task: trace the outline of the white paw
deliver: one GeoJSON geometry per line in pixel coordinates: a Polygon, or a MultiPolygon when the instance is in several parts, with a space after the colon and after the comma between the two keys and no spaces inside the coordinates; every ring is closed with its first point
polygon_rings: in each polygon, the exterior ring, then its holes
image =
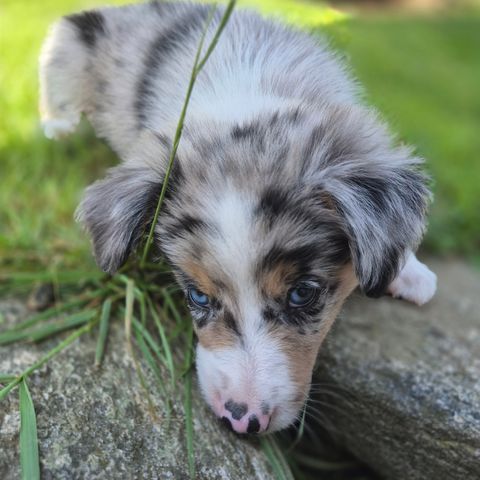
{"type": "Polygon", "coordinates": [[[437,285],[437,276],[425,265],[417,260],[413,252],[409,257],[404,267],[396,278],[389,286],[388,291],[394,298],[402,298],[418,305],[422,305],[426,303],[432,298],[436,291],[437,285]]]}
{"type": "Polygon", "coordinates": [[[58,139],[73,132],[78,124],[79,119],[50,119],[42,121],[42,125],[45,136],[50,139],[58,139]]]}

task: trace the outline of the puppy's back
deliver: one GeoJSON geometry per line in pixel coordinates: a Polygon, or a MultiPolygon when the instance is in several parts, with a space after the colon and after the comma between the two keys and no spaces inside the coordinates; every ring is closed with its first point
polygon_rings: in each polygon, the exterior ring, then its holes
{"type": "MultiPolygon", "coordinates": [[[[99,136],[106,138],[121,157],[126,158],[146,130],[171,135],[183,103],[199,38],[209,12],[209,6],[186,3],[151,2],[147,4],[103,9],[67,16],[55,24],[43,48],[40,64],[41,96],[41,110],[47,135],[51,137],[74,130],[82,111],[88,116],[99,136]]],[[[251,12],[239,11],[234,13],[194,89],[189,115],[190,119],[223,121],[231,124],[251,120],[259,113],[303,104],[350,103],[355,101],[355,86],[340,63],[324,44],[316,41],[304,34],[265,20],[251,12]]],[[[207,37],[212,37],[221,15],[219,11],[211,25],[207,37]]]]}

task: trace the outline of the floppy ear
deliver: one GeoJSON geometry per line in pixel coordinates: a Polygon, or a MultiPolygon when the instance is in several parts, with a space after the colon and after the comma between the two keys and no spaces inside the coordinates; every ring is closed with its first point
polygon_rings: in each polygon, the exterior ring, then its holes
{"type": "Polygon", "coordinates": [[[96,182],[86,189],[82,200],[76,211],[76,218],[90,235],[97,264],[104,271],[112,274],[125,262],[140,240],[146,226],[153,216],[161,186],[162,180],[152,169],[122,165],[110,169],[104,179],[96,182]]]}
{"type": "Polygon", "coordinates": [[[430,196],[427,177],[419,170],[422,160],[414,156],[408,147],[392,147],[392,139],[383,124],[370,112],[360,109],[338,109],[329,119],[329,124],[323,131],[322,140],[314,154],[323,159],[323,168],[315,173],[316,183],[323,196],[327,195],[330,206],[336,210],[342,221],[348,238],[351,256],[357,278],[363,291],[369,296],[382,296],[403,265],[407,251],[416,249],[424,233],[426,211],[430,196]]]}
{"type": "Polygon", "coordinates": [[[330,176],[323,185],[344,223],[344,227],[348,237],[352,260],[361,288],[368,296],[375,297],[381,296],[396,276],[405,259],[406,252],[416,249],[424,233],[426,208],[429,196],[426,178],[416,167],[418,159],[406,157],[403,162],[389,162],[387,157],[384,162],[354,162],[337,166],[337,176],[330,176]]]}

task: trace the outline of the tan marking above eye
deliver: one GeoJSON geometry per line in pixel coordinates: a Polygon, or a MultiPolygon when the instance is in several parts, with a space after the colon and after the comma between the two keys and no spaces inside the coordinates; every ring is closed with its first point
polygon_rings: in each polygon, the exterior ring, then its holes
{"type": "Polygon", "coordinates": [[[215,296],[218,290],[215,284],[209,276],[206,270],[202,266],[195,262],[189,261],[181,265],[182,270],[189,276],[199,289],[204,293],[209,296],[215,296]]]}
{"type": "Polygon", "coordinates": [[[288,283],[297,275],[297,270],[294,265],[282,262],[278,264],[273,268],[263,273],[260,283],[262,291],[269,297],[274,298],[286,295],[288,290],[288,283]]]}

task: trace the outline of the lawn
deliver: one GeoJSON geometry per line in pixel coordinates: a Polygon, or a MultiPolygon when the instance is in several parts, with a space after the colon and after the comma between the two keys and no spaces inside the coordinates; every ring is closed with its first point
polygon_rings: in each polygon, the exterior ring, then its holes
{"type": "MultiPolygon", "coordinates": [[[[330,9],[319,9],[313,4],[297,4],[291,0],[254,2],[245,0],[246,5],[258,4],[268,15],[273,13],[314,32],[329,35],[334,45],[344,54],[365,87],[367,100],[380,109],[404,141],[414,144],[427,160],[427,167],[434,180],[435,199],[425,246],[432,253],[478,256],[480,235],[478,183],[480,179],[480,136],[478,130],[480,114],[480,59],[477,48],[480,43],[480,14],[470,12],[447,17],[417,18],[362,15],[348,18],[330,9]]],[[[71,218],[83,188],[102,174],[106,167],[115,163],[115,157],[103,143],[96,139],[87,124],[72,137],[57,143],[44,139],[38,125],[37,102],[37,60],[39,49],[49,23],[62,14],[104,3],[97,0],[48,0],[40,2],[25,0],[6,0],[0,7],[1,28],[0,33],[0,158],[1,178],[0,201],[0,260],[11,268],[26,263],[39,265],[92,264],[88,250],[88,241],[71,218]]],[[[117,0],[109,3],[128,3],[117,0]]]]}

